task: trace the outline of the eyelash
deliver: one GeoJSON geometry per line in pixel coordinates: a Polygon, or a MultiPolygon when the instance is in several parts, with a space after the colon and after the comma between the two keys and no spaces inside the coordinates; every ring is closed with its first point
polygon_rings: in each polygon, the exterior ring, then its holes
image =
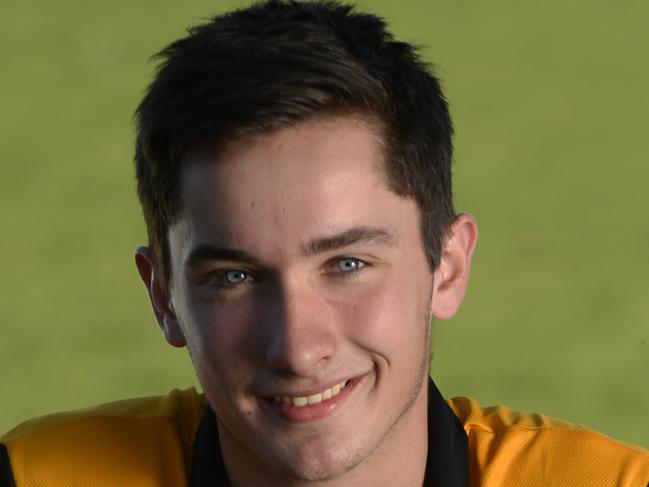
{"type": "Polygon", "coordinates": [[[210,274],[208,282],[211,287],[218,289],[231,289],[248,284],[256,280],[255,276],[250,272],[244,269],[228,268],[230,269],[222,269],[210,274]],[[228,274],[232,274],[235,273],[239,273],[245,276],[243,281],[239,282],[228,282],[227,280],[228,274]]]}
{"type": "Polygon", "coordinates": [[[354,275],[367,266],[367,263],[361,259],[354,257],[348,256],[340,257],[335,260],[334,264],[338,269],[338,273],[347,277],[346,275],[354,275]],[[349,261],[354,263],[356,267],[354,269],[346,271],[342,270],[340,264],[345,261],[349,261]]]}
{"type": "MultiPolygon", "coordinates": [[[[251,272],[244,269],[230,268],[220,270],[212,274],[209,280],[212,287],[223,289],[231,289],[257,281],[257,277],[251,272]],[[244,274],[244,279],[239,282],[227,282],[228,275],[234,273],[244,274]]],[[[343,278],[349,278],[354,277],[358,272],[366,267],[369,264],[363,260],[356,257],[346,256],[335,259],[329,268],[337,268],[332,272],[327,272],[327,274],[338,275],[343,278]],[[353,263],[354,268],[346,271],[340,267],[343,262],[353,263]]]]}

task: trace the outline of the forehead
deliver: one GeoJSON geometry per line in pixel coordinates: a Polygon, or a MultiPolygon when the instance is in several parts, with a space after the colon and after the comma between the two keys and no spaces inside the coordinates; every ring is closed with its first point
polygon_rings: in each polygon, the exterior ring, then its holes
{"type": "Polygon", "coordinates": [[[171,228],[182,232],[185,239],[215,241],[229,245],[260,247],[276,245],[279,241],[284,247],[323,234],[340,232],[353,225],[388,226],[399,218],[396,213],[414,208],[414,203],[395,194],[388,187],[384,166],[384,151],[379,132],[375,127],[358,118],[332,118],[303,123],[268,134],[227,144],[216,156],[190,163],[183,170],[181,182],[182,200],[181,219],[171,228]]]}
{"type": "Polygon", "coordinates": [[[372,168],[381,173],[385,172],[385,154],[382,129],[380,123],[371,118],[353,114],[348,116],[328,116],[305,121],[276,130],[246,137],[235,138],[230,142],[224,144],[214,153],[190,163],[182,170],[181,181],[183,186],[195,184],[197,178],[202,179],[207,166],[217,165],[221,181],[227,182],[229,178],[245,179],[254,182],[259,176],[269,172],[285,178],[289,174],[305,181],[310,177],[320,174],[346,173],[350,164],[343,163],[345,159],[353,159],[359,164],[365,165],[367,170],[372,168]]]}

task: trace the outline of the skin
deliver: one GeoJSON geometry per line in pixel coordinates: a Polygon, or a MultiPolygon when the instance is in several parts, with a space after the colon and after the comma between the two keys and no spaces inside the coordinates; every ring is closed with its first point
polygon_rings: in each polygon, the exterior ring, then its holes
{"type": "Polygon", "coordinates": [[[187,346],[206,396],[219,418],[219,430],[225,463],[233,485],[343,485],[422,485],[427,447],[426,414],[429,330],[432,319],[447,319],[455,313],[463,297],[477,234],[474,218],[463,213],[451,224],[439,267],[432,273],[426,259],[419,226],[419,211],[415,201],[393,194],[386,183],[379,140],[371,125],[355,118],[334,118],[304,123],[252,139],[231,143],[210,160],[190,163],[182,172],[182,215],[169,230],[172,278],[168,295],[159,284],[147,248],[138,249],[136,262],[166,341],[175,346],[187,346]],[[317,392],[348,378],[352,380],[330,407],[311,408],[316,413],[285,413],[273,400],[279,396],[300,396],[317,392]]]}

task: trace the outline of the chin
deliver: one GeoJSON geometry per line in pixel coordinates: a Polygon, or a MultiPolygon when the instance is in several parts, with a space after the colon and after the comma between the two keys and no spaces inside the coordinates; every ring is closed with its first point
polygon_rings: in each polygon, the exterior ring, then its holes
{"type": "Polygon", "coordinates": [[[321,481],[340,477],[360,464],[365,456],[359,451],[352,448],[342,448],[340,444],[329,446],[313,444],[306,446],[296,447],[294,451],[283,452],[282,458],[274,458],[275,465],[283,465],[285,473],[296,479],[312,481],[321,481]]]}

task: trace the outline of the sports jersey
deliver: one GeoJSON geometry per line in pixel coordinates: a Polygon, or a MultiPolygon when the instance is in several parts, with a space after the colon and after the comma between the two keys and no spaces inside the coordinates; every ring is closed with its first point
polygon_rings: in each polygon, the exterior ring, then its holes
{"type": "MultiPolygon", "coordinates": [[[[213,487],[230,485],[220,452],[217,418],[204,397],[194,389],[172,391],[164,396],[120,401],[73,412],[57,414],[29,421],[13,429],[0,439],[0,486],[7,487],[94,486],[146,487],[163,486],[213,487]]],[[[482,407],[470,398],[455,398],[446,402],[431,380],[429,384],[428,411],[428,449],[424,486],[495,486],[646,487],[649,483],[649,452],[643,448],[627,445],[590,430],[536,414],[516,412],[503,407],[482,407]]]]}

